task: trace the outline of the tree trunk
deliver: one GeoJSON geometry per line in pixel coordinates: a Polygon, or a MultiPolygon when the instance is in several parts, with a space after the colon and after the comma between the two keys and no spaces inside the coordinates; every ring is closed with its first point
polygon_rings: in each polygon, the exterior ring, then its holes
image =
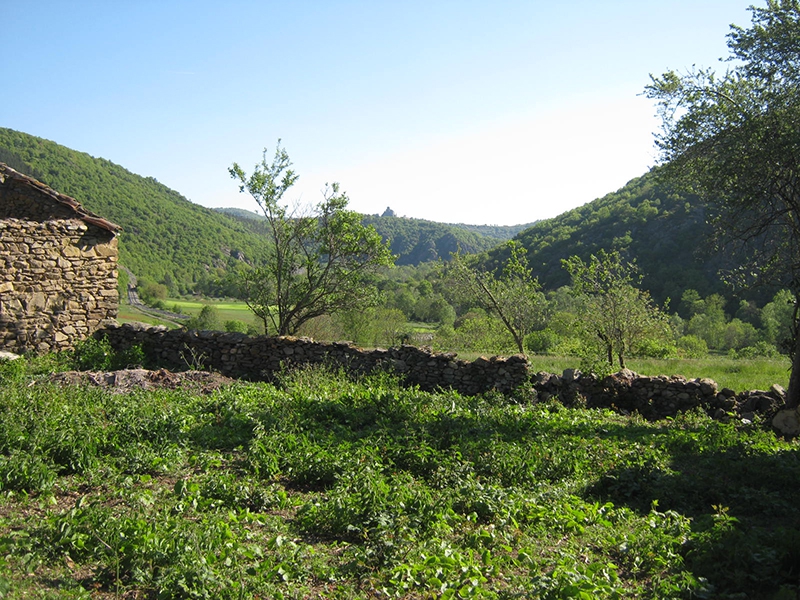
{"type": "Polygon", "coordinates": [[[515,330],[511,330],[512,334],[520,354],[525,355],[524,342],[524,338],[520,337],[520,336],[515,330]]]}
{"type": "Polygon", "coordinates": [[[795,294],[793,315],[791,332],[793,337],[792,356],[792,363],[786,399],[786,407],[796,409],[800,407],[800,330],[798,320],[800,317],[800,292],[795,291],[795,294]]]}
{"type": "Polygon", "coordinates": [[[800,337],[795,333],[793,350],[792,363],[786,399],[786,408],[796,408],[800,407],[800,337]]]}

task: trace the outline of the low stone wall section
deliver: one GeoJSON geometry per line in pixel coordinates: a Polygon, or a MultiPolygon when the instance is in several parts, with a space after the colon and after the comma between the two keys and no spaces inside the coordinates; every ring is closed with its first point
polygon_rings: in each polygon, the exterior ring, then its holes
{"type": "Polygon", "coordinates": [[[738,393],[728,388],[720,388],[715,381],[706,378],[688,379],[680,375],[668,376],[641,376],[627,369],[602,378],[570,369],[559,375],[541,372],[532,376],[533,386],[542,401],[555,397],[568,406],[583,405],[590,408],[609,408],[624,414],[638,413],[650,420],[658,420],[699,408],[716,419],[723,420],[738,418],[752,421],[756,414],[769,418],[785,405],[785,392],[779,384],[766,391],[752,390],[738,393]]]}
{"type": "Polygon", "coordinates": [[[285,367],[322,364],[364,373],[379,369],[391,370],[401,376],[405,384],[418,386],[427,391],[449,387],[465,395],[474,395],[493,389],[506,393],[526,384],[529,378],[527,359],[522,356],[483,358],[470,362],[458,359],[454,353],[435,353],[427,349],[409,345],[388,349],[363,350],[347,342],[324,343],[305,338],[258,336],[212,331],[169,330],[164,327],[148,327],[134,322],[121,325],[109,324],[96,332],[94,337],[106,337],[114,350],[123,350],[139,344],[148,359],[160,367],[175,369],[200,368],[214,370],[226,376],[256,381],[269,381],[285,367]]]}
{"type": "Polygon", "coordinates": [[[702,378],[690,380],[681,376],[640,376],[626,369],[604,378],[570,369],[561,374],[531,372],[524,356],[481,358],[470,362],[458,359],[454,353],[435,353],[428,349],[407,345],[389,349],[363,350],[347,342],[323,343],[304,338],[256,336],[225,332],[172,330],[135,323],[121,325],[111,322],[95,333],[95,337],[106,337],[114,350],[125,350],[134,345],[141,346],[149,360],[159,367],[178,370],[197,368],[214,370],[226,376],[257,381],[270,381],[284,368],[313,364],[324,364],[363,373],[378,369],[390,370],[400,375],[405,384],[418,386],[425,391],[450,388],[466,395],[474,395],[492,390],[508,393],[518,389],[534,390],[539,402],[556,398],[565,405],[612,409],[625,414],[638,413],[650,420],[660,419],[698,408],[718,419],[742,418],[752,420],[757,413],[770,418],[784,405],[785,393],[777,384],[768,391],[749,391],[738,393],[726,388],[720,389],[714,381],[702,378]]]}

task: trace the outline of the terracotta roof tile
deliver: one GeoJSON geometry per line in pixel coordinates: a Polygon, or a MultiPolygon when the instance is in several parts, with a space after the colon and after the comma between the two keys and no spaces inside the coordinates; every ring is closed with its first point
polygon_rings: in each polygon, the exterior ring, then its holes
{"type": "Polygon", "coordinates": [[[23,174],[15,170],[3,163],[0,163],[0,183],[4,183],[7,180],[14,180],[30,187],[35,188],[62,205],[68,207],[74,211],[76,218],[115,234],[123,228],[85,209],[78,201],[71,197],[56,191],[48,186],[29,176],[23,174]]]}

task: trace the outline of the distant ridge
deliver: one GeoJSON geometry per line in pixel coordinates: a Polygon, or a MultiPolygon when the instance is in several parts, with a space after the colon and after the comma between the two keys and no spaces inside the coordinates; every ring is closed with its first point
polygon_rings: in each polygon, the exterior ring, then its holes
{"type": "MultiPolygon", "coordinates": [[[[398,256],[396,265],[416,265],[424,262],[441,259],[449,260],[450,254],[459,250],[466,253],[473,253],[485,251],[511,238],[531,225],[502,226],[482,225],[448,224],[406,217],[369,215],[365,215],[363,221],[366,225],[372,225],[384,239],[389,242],[392,252],[398,256]]],[[[216,208],[215,210],[242,220],[260,222],[264,220],[263,215],[242,208],[216,208]]]]}

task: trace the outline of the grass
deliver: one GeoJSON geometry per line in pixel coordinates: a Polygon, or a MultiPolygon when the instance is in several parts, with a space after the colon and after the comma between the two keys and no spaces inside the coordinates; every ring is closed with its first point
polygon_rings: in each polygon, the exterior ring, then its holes
{"type": "MultiPolygon", "coordinates": [[[[689,379],[701,378],[705,377],[714,380],[721,388],[727,387],[738,392],[752,389],[769,390],[774,383],[788,388],[789,370],[789,363],[787,358],[732,359],[724,356],[711,356],[701,359],[630,359],[627,363],[628,368],[639,374],[651,376],[666,375],[681,375],[689,379]]],[[[564,369],[579,368],[580,360],[574,357],[529,356],[533,372],[543,371],[554,373],[562,373],[564,369]]]]}
{"type": "Polygon", "coordinates": [[[178,390],[114,394],[94,388],[56,387],[37,376],[61,362],[51,359],[40,364],[16,361],[0,367],[0,595],[11,598],[558,598],[757,598],[796,597],[800,570],[800,516],[797,511],[800,460],[797,443],[782,441],[757,424],[719,423],[695,412],[656,424],[606,411],[567,409],[554,402],[538,405],[532,397],[491,394],[473,398],[403,388],[386,373],[353,380],[335,372],[316,369],[286,373],[277,384],[239,384],[208,395],[178,390]]]}
{"type": "Polygon", "coordinates": [[[242,321],[248,324],[259,325],[258,321],[244,302],[240,302],[228,300],[221,300],[205,299],[201,301],[197,300],[169,299],[164,301],[164,305],[170,310],[174,306],[180,307],[181,312],[191,315],[198,315],[204,306],[210,306],[216,309],[218,314],[220,323],[230,320],[237,320],[242,321]]]}

